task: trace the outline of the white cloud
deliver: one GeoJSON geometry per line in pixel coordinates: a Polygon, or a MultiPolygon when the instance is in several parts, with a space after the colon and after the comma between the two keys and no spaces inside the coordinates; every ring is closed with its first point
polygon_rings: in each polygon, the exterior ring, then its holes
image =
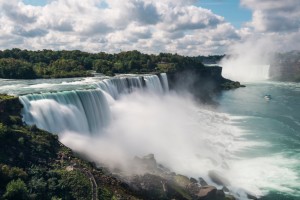
{"type": "Polygon", "coordinates": [[[300,36],[300,0],[263,0],[265,1],[257,0],[241,0],[241,5],[251,9],[253,13],[252,17],[252,21],[247,23],[247,28],[241,30],[241,34],[247,37],[256,38],[268,40],[273,41],[268,47],[269,51],[288,51],[297,49],[300,50],[300,44],[296,38],[300,36]]]}
{"type": "Polygon", "coordinates": [[[299,31],[300,25],[300,0],[287,0],[283,1],[279,0],[266,0],[262,1],[256,0],[242,0],[242,5],[243,5],[253,10],[253,20],[251,25],[259,31],[268,32],[290,32],[299,31]]]}
{"type": "Polygon", "coordinates": [[[20,48],[39,49],[43,48],[60,49],[78,49],[86,51],[100,51],[117,52],[121,49],[126,50],[136,49],[148,53],[157,53],[163,51],[177,52],[182,54],[195,55],[218,52],[224,45],[239,39],[236,32],[232,26],[225,22],[223,17],[217,15],[208,10],[195,6],[196,0],[166,0],[162,1],[148,0],[88,0],[84,1],[76,0],[51,0],[44,6],[33,6],[24,4],[21,0],[14,0],[8,1],[0,0],[0,45],[2,49],[16,47],[20,48]],[[217,47],[221,45],[220,49],[217,47]]]}
{"type": "Polygon", "coordinates": [[[283,51],[300,50],[300,43],[298,38],[300,37],[300,0],[241,0],[241,5],[246,7],[252,10],[252,20],[246,24],[247,25],[238,31],[239,35],[242,39],[242,41],[231,46],[228,52],[233,56],[223,59],[222,64],[223,68],[223,76],[232,79],[242,81],[264,80],[268,78],[268,66],[274,57],[272,56],[275,51],[283,51]]]}
{"type": "Polygon", "coordinates": [[[287,40],[292,32],[291,38],[295,39],[299,31],[300,2],[296,0],[288,0],[284,2],[277,0],[241,0],[241,4],[253,10],[253,20],[240,30],[236,29],[221,16],[216,15],[212,11],[196,6],[197,0],[121,0],[51,0],[44,6],[33,6],[24,4],[21,0],[12,0],[8,1],[0,0],[0,47],[4,49],[13,47],[35,49],[47,48],[56,49],[79,49],[85,51],[98,51],[117,52],[121,49],[126,50],[136,49],[148,53],[155,53],[166,51],[188,55],[223,53],[227,50],[228,46],[258,33],[266,32],[270,36],[279,39],[287,40]]]}

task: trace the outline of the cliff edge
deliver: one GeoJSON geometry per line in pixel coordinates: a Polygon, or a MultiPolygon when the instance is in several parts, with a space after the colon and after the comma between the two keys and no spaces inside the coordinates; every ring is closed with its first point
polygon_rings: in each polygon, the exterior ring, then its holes
{"type": "Polygon", "coordinates": [[[216,67],[197,67],[189,69],[185,69],[179,70],[175,72],[167,73],[169,82],[170,89],[178,91],[182,91],[186,90],[193,94],[196,98],[205,103],[210,102],[215,94],[220,91],[225,90],[235,89],[241,87],[246,87],[238,82],[232,81],[223,77],[222,76],[222,67],[216,67]]]}

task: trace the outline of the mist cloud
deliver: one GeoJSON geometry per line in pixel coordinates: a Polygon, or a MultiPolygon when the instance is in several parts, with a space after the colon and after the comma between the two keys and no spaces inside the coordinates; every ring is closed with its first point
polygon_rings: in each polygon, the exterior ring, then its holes
{"type": "Polygon", "coordinates": [[[277,0],[268,0],[264,1],[256,0],[241,0],[241,5],[253,10],[252,20],[245,25],[239,32],[241,40],[230,46],[227,53],[228,57],[224,58],[221,63],[223,67],[223,75],[227,78],[244,82],[262,80],[267,80],[269,67],[268,66],[272,61],[274,52],[279,52],[300,49],[300,42],[295,38],[300,36],[300,21],[298,16],[300,16],[300,2],[296,0],[281,1],[277,0]]]}
{"type": "Polygon", "coordinates": [[[241,0],[241,4],[253,10],[253,19],[251,25],[256,29],[260,31],[275,32],[290,32],[299,31],[300,25],[300,18],[299,20],[300,12],[300,2],[297,0],[289,0],[285,1],[275,0],[266,0],[262,1],[258,0],[241,0]]]}
{"type": "Polygon", "coordinates": [[[299,161],[285,159],[280,156],[249,158],[244,159],[236,154],[249,149],[269,145],[264,142],[254,142],[244,138],[245,133],[231,125],[232,120],[230,116],[212,111],[197,104],[186,92],[184,96],[173,93],[162,96],[137,91],[118,100],[110,102],[110,106],[112,119],[109,126],[97,135],[67,132],[61,134],[60,139],[63,143],[101,166],[107,166],[113,169],[121,170],[123,174],[127,173],[131,174],[141,173],[134,170],[137,166],[132,166],[134,156],[141,157],[153,153],[158,163],[177,173],[197,178],[201,177],[209,182],[208,174],[210,170],[217,170],[232,184],[228,187],[236,192],[240,187],[259,196],[263,194],[262,188],[269,187],[284,190],[295,184],[295,172],[281,166],[287,163],[299,161]],[[269,170],[276,172],[274,176],[270,175],[269,170]],[[289,182],[288,186],[282,185],[289,182]]]}

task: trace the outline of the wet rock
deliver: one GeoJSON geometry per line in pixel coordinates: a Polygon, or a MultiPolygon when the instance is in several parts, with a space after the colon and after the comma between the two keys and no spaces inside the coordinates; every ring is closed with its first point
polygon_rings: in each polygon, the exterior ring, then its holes
{"type": "Polygon", "coordinates": [[[221,199],[219,200],[225,199],[225,194],[223,190],[217,190],[216,195],[216,199],[221,199]]]}
{"type": "Polygon", "coordinates": [[[225,178],[221,176],[219,172],[215,171],[209,171],[209,174],[208,174],[212,181],[217,184],[220,185],[225,186],[229,186],[230,184],[230,182],[225,178]]]}
{"type": "Polygon", "coordinates": [[[225,195],[225,200],[236,200],[236,198],[234,196],[230,195],[225,195]]]}
{"type": "Polygon", "coordinates": [[[225,186],[221,189],[225,192],[229,192],[229,189],[225,186]]]}
{"type": "Polygon", "coordinates": [[[212,186],[203,186],[205,187],[201,187],[200,190],[197,195],[199,198],[200,199],[206,199],[210,197],[214,197],[216,195],[216,191],[217,191],[216,187],[212,186]]]}
{"type": "Polygon", "coordinates": [[[196,179],[191,177],[190,180],[191,183],[197,184],[198,182],[196,179]]]}
{"type": "Polygon", "coordinates": [[[208,185],[206,181],[202,178],[200,176],[199,181],[200,185],[203,186],[207,186],[208,185]]]}
{"type": "Polygon", "coordinates": [[[143,199],[154,199],[152,200],[161,199],[192,199],[191,195],[189,193],[185,188],[181,188],[177,183],[171,181],[171,182],[159,176],[154,175],[150,174],[144,174],[146,175],[139,176],[135,176],[131,181],[130,186],[133,191],[138,194],[143,199]]]}
{"type": "Polygon", "coordinates": [[[140,157],[136,157],[134,158],[135,166],[139,168],[140,169],[136,169],[138,170],[148,172],[154,172],[158,170],[158,168],[156,160],[154,156],[154,154],[151,154],[147,155],[141,158],[140,157]]]}
{"type": "Polygon", "coordinates": [[[224,200],[225,198],[225,193],[223,191],[215,189],[217,188],[213,186],[208,186],[210,185],[202,187],[201,187],[197,195],[196,194],[197,198],[197,199],[202,200],[224,200]]]}
{"type": "Polygon", "coordinates": [[[176,175],[174,178],[174,182],[180,186],[184,188],[187,188],[191,183],[188,177],[181,175],[176,175]]]}
{"type": "Polygon", "coordinates": [[[233,89],[241,87],[246,87],[245,85],[241,85],[240,82],[234,81],[229,81],[227,82],[226,82],[221,85],[222,87],[222,89],[227,90],[233,89]]]}
{"type": "Polygon", "coordinates": [[[152,169],[156,169],[157,168],[157,164],[156,160],[154,156],[154,154],[151,154],[144,156],[142,159],[144,163],[145,165],[146,163],[146,166],[152,169]]]}
{"type": "Polygon", "coordinates": [[[259,199],[254,195],[248,192],[245,194],[247,194],[247,198],[255,200],[259,199]]]}

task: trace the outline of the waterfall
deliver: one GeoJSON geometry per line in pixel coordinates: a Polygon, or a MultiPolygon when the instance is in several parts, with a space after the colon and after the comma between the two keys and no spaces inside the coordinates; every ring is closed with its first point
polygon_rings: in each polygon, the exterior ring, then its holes
{"type": "Polygon", "coordinates": [[[158,76],[144,76],[145,84],[146,84],[146,88],[150,91],[155,92],[159,94],[162,94],[163,92],[163,87],[158,76]]]}
{"type": "Polygon", "coordinates": [[[168,82],[167,75],[166,73],[161,73],[160,76],[159,76],[164,90],[165,92],[169,91],[169,86],[168,82]]]}
{"type": "Polygon", "coordinates": [[[261,81],[269,79],[269,70],[270,66],[268,61],[267,56],[263,57],[260,55],[244,54],[246,55],[241,55],[223,58],[219,64],[222,66],[222,77],[230,79],[235,81],[246,82],[250,82],[261,81]]]}
{"type": "Polygon", "coordinates": [[[30,125],[36,124],[40,128],[49,131],[49,132],[58,134],[67,131],[71,131],[94,134],[106,126],[107,126],[110,120],[110,113],[108,104],[104,94],[101,90],[88,90],[84,91],[69,91],[53,93],[33,94],[18,97],[24,106],[23,111],[23,118],[26,123],[30,125]]]}
{"type": "Polygon", "coordinates": [[[243,82],[261,81],[266,80],[269,78],[269,65],[248,65],[242,64],[239,66],[233,65],[229,64],[231,65],[223,65],[222,74],[223,77],[233,80],[243,82]]]}
{"type": "Polygon", "coordinates": [[[97,88],[99,88],[104,91],[106,92],[115,99],[119,99],[120,95],[127,94],[128,94],[138,89],[143,90],[145,87],[147,91],[153,92],[159,94],[163,94],[163,93],[168,91],[169,90],[168,81],[166,73],[162,73],[158,75],[148,75],[132,77],[123,77],[107,79],[95,84],[97,88]]]}
{"type": "Polygon", "coordinates": [[[98,134],[109,124],[111,117],[109,102],[119,99],[121,95],[129,94],[135,90],[148,91],[160,94],[168,90],[168,82],[166,74],[161,74],[162,79],[159,79],[157,75],[150,75],[130,77],[122,77],[107,79],[101,81],[95,84],[96,89],[88,90],[66,91],[50,93],[32,94],[21,96],[19,98],[24,107],[23,112],[23,119],[27,124],[31,125],[35,124],[40,128],[48,131],[52,133],[59,134],[68,131],[93,135],[98,134]]]}
{"type": "Polygon", "coordinates": [[[115,99],[118,99],[121,94],[128,94],[132,92],[133,90],[144,87],[143,86],[143,77],[120,77],[122,78],[118,78],[106,79],[98,83],[95,85],[109,94],[115,99]]]}
{"type": "MultiPolygon", "coordinates": [[[[173,92],[161,95],[164,92],[168,92],[168,82],[166,74],[154,75],[123,76],[99,81],[99,77],[94,78],[95,81],[87,83],[90,89],[51,92],[25,95],[19,97],[24,107],[22,115],[25,122],[31,125],[35,124],[40,128],[59,135],[59,140],[74,151],[86,156],[92,161],[100,165],[122,170],[136,173],[136,169],[132,165],[132,158],[136,156],[140,157],[150,153],[155,155],[157,162],[177,173],[193,177],[203,177],[209,184],[213,184],[209,177],[210,171],[216,172],[226,179],[230,181],[230,185],[226,186],[231,192],[236,193],[236,199],[247,199],[243,189],[259,196],[267,190],[278,190],[284,193],[297,193],[299,186],[298,174],[291,170],[298,166],[297,156],[290,159],[284,158],[284,154],[279,155],[277,151],[269,158],[269,149],[272,145],[266,141],[259,141],[264,130],[254,126],[254,131],[261,130],[257,135],[252,134],[250,129],[243,129],[242,123],[246,120],[252,128],[254,120],[266,120],[259,116],[244,116],[240,116],[236,106],[244,106],[234,104],[232,111],[238,115],[233,116],[206,109],[198,105],[190,95],[183,95],[173,92]],[[263,154],[258,154],[258,150],[262,150],[263,154]]],[[[263,99],[258,103],[267,110],[276,101],[262,105],[263,99]]],[[[232,103],[233,94],[227,93],[229,98],[223,106],[227,107],[227,103],[232,103]]],[[[279,121],[269,118],[266,122],[273,121],[275,125],[279,121]]],[[[244,94],[242,90],[234,95],[244,94]]],[[[257,89],[249,87],[251,92],[257,89]]],[[[268,84],[267,88],[275,88],[268,84]]],[[[259,85],[261,91],[266,90],[259,85]]],[[[237,102],[241,102],[240,98],[236,98],[237,102]]],[[[65,86],[57,89],[64,90],[65,86]]],[[[281,130],[281,124],[277,125],[281,130]]],[[[59,82],[55,85],[63,84],[59,82]]]]}

